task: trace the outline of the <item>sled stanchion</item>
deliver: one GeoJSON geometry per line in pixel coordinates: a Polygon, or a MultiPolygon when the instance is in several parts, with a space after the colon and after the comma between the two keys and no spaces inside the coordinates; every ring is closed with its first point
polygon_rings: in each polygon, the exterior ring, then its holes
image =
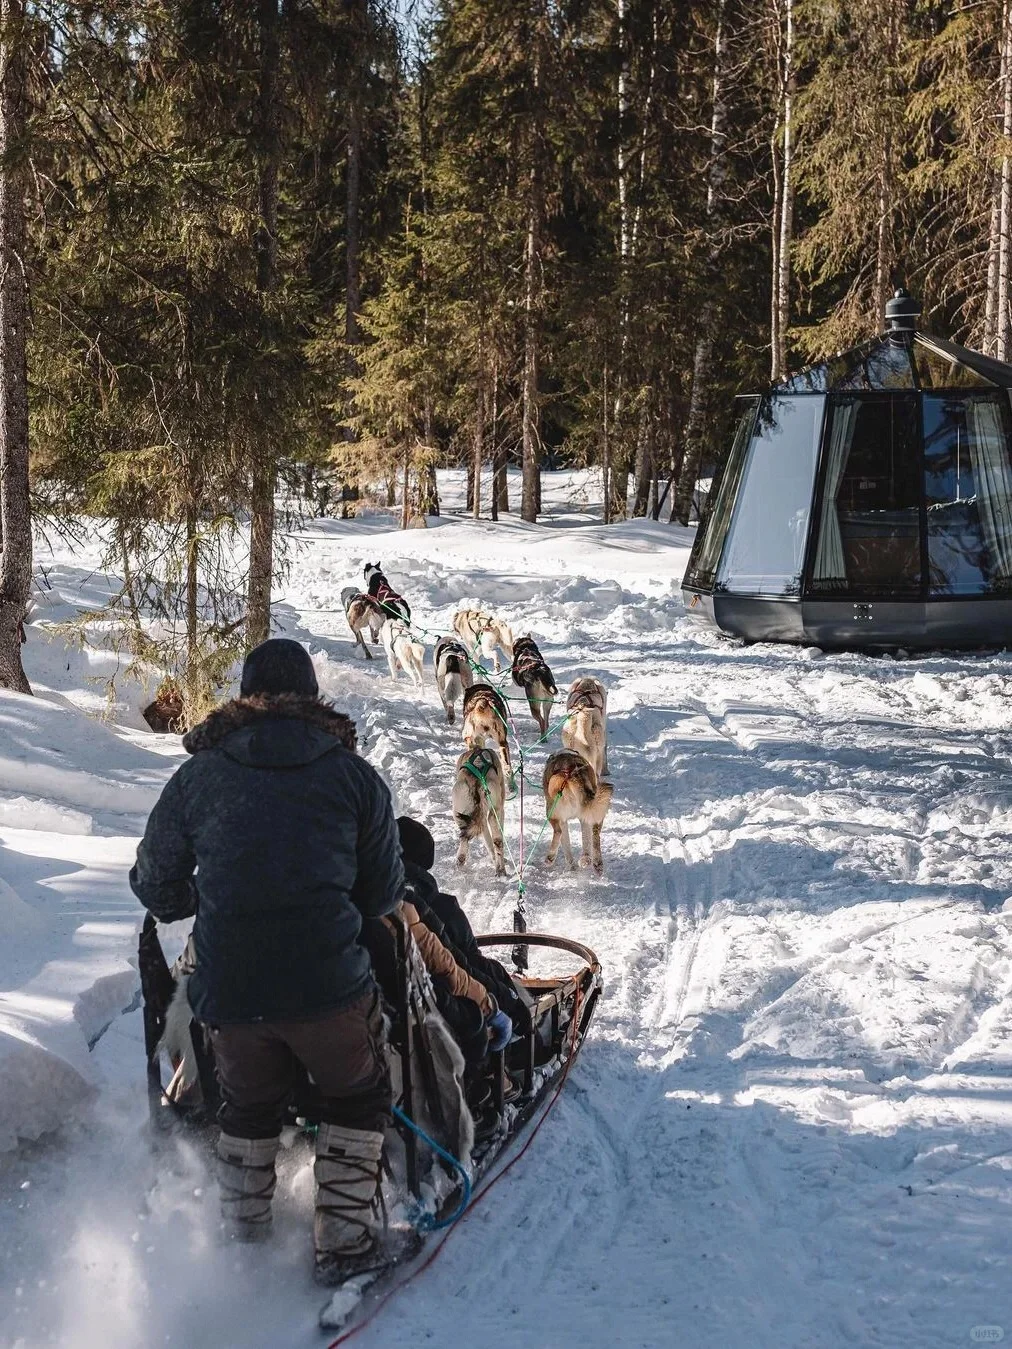
{"type": "MultiPolygon", "coordinates": [[[[398,964],[400,975],[399,988],[404,1039],[401,1055],[401,1096],[407,1116],[413,1117],[414,1108],[411,1054],[412,1037],[411,1032],[411,1022],[412,1010],[410,1005],[407,948],[407,929],[403,923],[398,923],[396,941],[398,964]]],[[[412,1131],[401,1129],[405,1147],[406,1169],[406,1182],[409,1191],[417,1201],[420,1194],[417,1139],[412,1131]]]]}

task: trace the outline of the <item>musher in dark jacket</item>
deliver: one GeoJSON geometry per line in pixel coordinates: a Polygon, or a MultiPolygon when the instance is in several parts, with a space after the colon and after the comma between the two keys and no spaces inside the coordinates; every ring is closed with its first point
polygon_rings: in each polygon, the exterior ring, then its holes
{"type": "Polygon", "coordinates": [[[310,1073],[323,1100],[316,1146],[316,1271],[319,1281],[333,1284],[380,1263],[378,1219],[383,1132],[392,1108],[380,1001],[368,954],[358,941],[363,918],[378,918],[395,910],[405,888],[399,839],[388,790],[372,767],[355,753],[355,724],[320,699],[313,665],[304,647],[276,638],[257,647],[245,661],[239,698],[220,707],[183,739],[191,757],[173,774],[151,814],[130,879],[135,894],[157,919],[168,923],[196,915],[193,931],[196,965],[187,990],[194,1017],[210,1026],[222,1096],[219,1145],[222,1212],[229,1234],[245,1241],[268,1233],[279,1138],[298,1063],[310,1073]]]}

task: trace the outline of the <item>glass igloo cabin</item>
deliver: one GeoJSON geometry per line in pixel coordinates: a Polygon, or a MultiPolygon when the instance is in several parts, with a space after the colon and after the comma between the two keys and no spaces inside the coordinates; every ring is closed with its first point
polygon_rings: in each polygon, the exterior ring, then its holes
{"type": "Polygon", "coordinates": [[[833,647],[949,647],[1004,646],[1012,640],[1012,366],[916,330],[919,305],[901,290],[886,306],[886,334],[782,381],[760,396],[739,398],[733,441],[724,471],[711,491],[682,584],[687,613],[726,633],[749,640],[773,640],[833,647]]]}

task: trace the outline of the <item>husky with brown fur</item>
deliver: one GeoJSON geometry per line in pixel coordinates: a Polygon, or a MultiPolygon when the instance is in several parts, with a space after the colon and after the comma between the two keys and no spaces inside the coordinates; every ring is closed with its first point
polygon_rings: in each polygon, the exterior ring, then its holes
{"type": "Polygon", "coordinates": [[[512,664],[512,681],[524,689],[530,710],[539,727],[543,739],[546,734],[550,720],[553,703],[558,691],[552,673],[533,638],[529,634],[517,638],[514,643],[514,654],[512,664]]]}
{"type": "Polygon", "coordinates": [[[434,654],[435,676],[440,698],[446,713],[447,725],[455,722],[455,706],[457,701],[474,682],[466,648],[455,637],[443,636],[437,643],[434,654]]]}
{"type": "Polygon", "coordinates": [[[598,777],[609,777],[607,725],[607,690],[600,680],[593,677],[580,677],[571,683],[567,699],[567,711],[571,714],[562,729],[562,740],[565,747],[584,755],[594,767],[598,777]]]}
{"type": "Polygon", "coordinates": [[[500,692],[487,683],[475,683],[464,693],[463,706],[463,740],[470,749],[490,743],[498,745],[511,781],[513,776],[508,740],[508,707],[500,692]]]}
{"type": "Polygon", "coordinates": [[[561,843],[569,868],[575,867],[569,834],[569,820],[579,820],[582,833],[582,852],[580,866],[591,865],[597,874],[602,874],[601,829],[612,800],[613,788],[611,784],[600,782],[591,764],[580,754],[566,750],[550,755],[544,770],[543,781],[546,815],[552,826],[553,835],[545,863],[553,864],[561,843]]]}
{"type": "Polygon", "coordinates": [[[457,866],[464,867],[467,863],[470,844],[480,834],[484,837],[497,876],[505,875],[504,844],[501,824],[504,817],[505,785],[501,761],[495,750],[476,743],[474,747],[464,752],[458,759],[452,801],[454,819],[459,831],[457,866]]]}
{"type": "Polygon", "coordinates": [[[499,649],[501,649],[508,663],[513,661],[514,640],[511,629],[507,623],[490,613],[476,609],[459,610],[453,620],[453,629],[472,653],[479,648],[482,662],[486,667],[491,660],[495,672],[500,673],[499,649]]]}
{"type": "Polygon", "coordinates": [[[366,659],[373,659],[372,654],[365,642],[363,633],[367,628],[373,645],[378,641],[386,616],[376,601],[368,595],[349,587],[342,590],[341,597],[349,626],[355,636],[356,644],[362,647],[366,659]]]}
{"type": "Polygon", "coordinates": [[[382,628],[383,645],[386,651],[391,678],[396,681],[399,670],[403,670],[415,686],[420,689],[423,683],[424,646],[413,639],[407,626],[399,620],[389,618],[382,628]]]}

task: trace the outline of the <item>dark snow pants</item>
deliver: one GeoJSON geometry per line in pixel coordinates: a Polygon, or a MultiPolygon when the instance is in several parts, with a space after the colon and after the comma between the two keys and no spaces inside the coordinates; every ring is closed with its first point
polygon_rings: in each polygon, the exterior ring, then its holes
{"type": "Polygon", "coordinates": [[[234,1137],[252,1139],[275,1137],[281,1130],[299,1064],[309,1073],[319,1093],[320,1122],[380,1133],[389,1121],[392,1097],[384,1050],[385,1034],[379,990],[374,989],[352,1005],[314,1020],[225,1025],[211,1028],[211,1038],[223,1101],[217,1117],[224,1132],[234,1137]]]}

